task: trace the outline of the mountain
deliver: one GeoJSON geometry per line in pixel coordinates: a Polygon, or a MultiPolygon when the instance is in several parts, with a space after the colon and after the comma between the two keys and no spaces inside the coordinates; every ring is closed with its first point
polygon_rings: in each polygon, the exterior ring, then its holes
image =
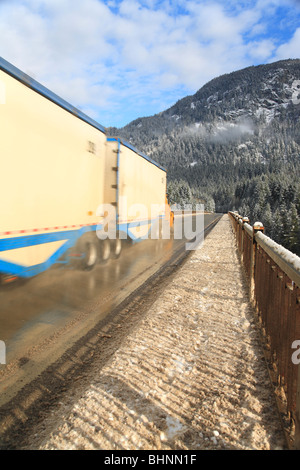
{"type": "Polygon", "coordinates": [[[167,168],[168,174],[168,192],[172,203],[191,203],[204,202],[207,209],[222,212],[237,210],[243,215],[249,216],[252,222],[259,220],[264,223],[268,235],[291,250],[300,254],[300,101],[300,59],[290,59],[269,64],[250,67],[215,78],[206,84],[193,95],[185,97],[165,111],[154,116],[139,118],[120,129],[110,128],[108,133],[122,137],[167,168]]]}

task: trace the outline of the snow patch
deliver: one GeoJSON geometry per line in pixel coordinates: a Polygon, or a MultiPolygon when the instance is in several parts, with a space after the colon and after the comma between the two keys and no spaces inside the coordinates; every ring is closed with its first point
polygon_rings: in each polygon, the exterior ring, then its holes
{"type": "Polygon", "coordinates": [[[263,114],[265,117],[266,123],[268,124],[274,119],[275,113],[275,107],[274,107],[271,109],[266,108],[262,107],[260,107],[256,110],[255,114],[258,118],[262,116],[263,114]]]}
{"type": "Polygon", "coordinates": [[[173,417],[169,416],[167,416],[166,420],[166,424],[167,428],[160,435],[160,437],[161,441],[165,441],[170,439],[174,439],[178,434],[182,434],[186,429],[186,427],[177,419],[173,417]]]}
{"type": "Polygon", "coordinates": [[[268,247],[279,256],[286,262],[292,266],[298,273],[300,276],[300,257],[299,257],[274,241],[272,239],[261,233],[259,233],[255,236],[259,239],[268,247]]]}

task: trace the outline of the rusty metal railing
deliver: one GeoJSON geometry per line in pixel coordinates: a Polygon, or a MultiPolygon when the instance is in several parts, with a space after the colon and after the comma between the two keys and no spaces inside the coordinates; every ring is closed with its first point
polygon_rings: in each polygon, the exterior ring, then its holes
{"type": "Polygon", "coordinates": [[[235,212],[228,212],[236,238],[238,251],[248,279],[250,299],[256,310],[263,335],[269,350],[269,355],[268,359],[272,364],[278,388],[284,392],[286,411],[293,425],[293,448],[300,450],[300,258],[276,243],[265,235],[263,225],[258,221],[252,227],[247,220],[235,212]]]}

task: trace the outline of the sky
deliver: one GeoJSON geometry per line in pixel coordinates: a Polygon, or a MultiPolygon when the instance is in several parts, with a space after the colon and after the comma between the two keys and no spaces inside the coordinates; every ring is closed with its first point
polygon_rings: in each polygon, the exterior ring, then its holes
{"type": "Polygon", "coordinates": [[[0,0],[0,56],[20,69],[106,127],[121,127],[140,117],[151,116],[167,109],[180,99],[193,94],[210,80],[218,76],[250,66],[291,58],[300,58],[300,0],[173,0],[0,0]]]}

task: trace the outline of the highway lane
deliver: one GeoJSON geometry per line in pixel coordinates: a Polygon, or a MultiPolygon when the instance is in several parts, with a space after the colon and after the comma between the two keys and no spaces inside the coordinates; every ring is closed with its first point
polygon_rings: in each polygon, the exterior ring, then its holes
{"type": "MultiPolygon", "coordinates": [[[[176,264],[177,260],[186,255],[186,239],[175,240],[172,238],[168,240],[145,240],[124,249],[119,259],[110,261],[105,265],[98,265],[91,271],[80,271],[69,268],[58,267],[16,286],[8,286],[0,291],[0,339],[6,343],[6,365],[0,365],[0,405],[9,400],[16,391],[56,360],[82,336],[106,318],[112,310],[157,272],[169,264],[176,264]]],[[[209,227],[220,215],[215,214],[206,214],[204,220],[205,227],[209,227]]]]}

